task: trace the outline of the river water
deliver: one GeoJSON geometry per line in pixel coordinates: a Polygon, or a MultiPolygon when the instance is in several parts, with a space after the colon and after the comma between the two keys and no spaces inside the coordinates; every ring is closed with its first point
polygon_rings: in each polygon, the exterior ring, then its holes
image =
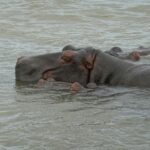
{"type": "MultiPolygon", "coordinates": [[[[84,91],[75,95],[70,94],[68,87],[64,87],[60,84],[50,88],[48,87],[39,89],[29,85],[16,87],[15,82],[14,69],[17,58],[23,55],[36,55],[51,52],[60,51],[65,45],[70,44],[77,46],[92,46],[106,50],[114,46],[119,46],[128,50],[137,47],[141,45],[146,46],[150,46],[150,1],[148,0],[93,0],[0,0],[0,93],[0,150],[101,150],[150,150],[150,90],[137,88],[113,87],[102,86],[97,89],[90,91],[84,91]]],[[[150,64],[150,59],[148,58],[145,60],[150,64]]]]}

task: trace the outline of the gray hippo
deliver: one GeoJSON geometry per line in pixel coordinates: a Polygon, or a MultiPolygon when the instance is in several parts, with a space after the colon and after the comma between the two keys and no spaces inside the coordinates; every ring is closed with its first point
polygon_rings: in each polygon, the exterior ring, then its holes
{"type": "Polygon", "coordinates": [[[28,82],[36,82],[42,79],[42,80],[47,81],[45,80],[53,79],[57,81],[68,82],[72,83],[77,82],[85,87],[90,83],[94,83],[98,85],[104,84],[111,85],[137,86],[142,87],[150,87],[150,65],[137,65],[130,62],[124,61],[116,57],[110,55],[92,47],[82,48],[77,49],[71,46],[65,46],[62,52],[61,52],[29,57],[23,57],[19,58],[16,64],[15,70],[16,74],[16,80],[28,82]]]}

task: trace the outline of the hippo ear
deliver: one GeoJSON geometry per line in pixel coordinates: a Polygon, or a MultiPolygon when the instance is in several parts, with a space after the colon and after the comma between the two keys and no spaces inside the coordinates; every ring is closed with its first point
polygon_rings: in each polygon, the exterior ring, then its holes
{"type": "Polygon", "coordinates": [[[145,47],[140,45],[139,48],[140,49],[145,49],[145,47]]]}
{"type": "Polygon", "coordinates": [[[66,45],[62,50],[63,51],[69,50],[76,51],[76,48],[74,46],[70,45],[66,45]]]}
{"type": "Polygon", "coordinates": [[[92,69],[93,69],[96,56],[95,54],[89,54],[85,57],[84,64],[86,68],[91,70],[92,69]]]}
{"type": "Polygon", "coordinates": [[[119,47],[114,47],[110,49],[110,51],[118,53],[118,52],[122,52],[122,49],[119,47]]]}

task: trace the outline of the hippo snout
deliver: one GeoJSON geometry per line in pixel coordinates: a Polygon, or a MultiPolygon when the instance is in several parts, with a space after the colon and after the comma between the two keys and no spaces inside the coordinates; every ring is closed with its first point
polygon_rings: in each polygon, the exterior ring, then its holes
{"type": "Polygon", "coordinates": [[[45,72],[45,70],[56,68],[59,66],[59,62],[57,61],[60,56],[61,53],[55,52],[57,53],[47,54],[40,55],[34,56],[29,56],[31,57],[25,56],[19,57],[17,60],[15,68],[15,72],[16,80],[18,81],[29,82],[35,82],[39,80],[42,76],[43,72],[45,72]]]}
{"type": "Polygon", "coordinates": [[[23,56],[21,58],[20,56],[17,60],[15,68],[15,72],[16,80],[26,82],[37,81],[40,77],[39,66],[35,63],[33,63],[31,59],[29,58],[31,57],[27,57],[23,56]]]}

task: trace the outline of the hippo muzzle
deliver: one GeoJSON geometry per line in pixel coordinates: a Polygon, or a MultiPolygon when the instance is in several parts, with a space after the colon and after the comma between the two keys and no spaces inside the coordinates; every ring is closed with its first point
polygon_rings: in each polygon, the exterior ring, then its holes
{"type": "Polygon", "coordinates": [[[45,70],[49,69],[53,69],[52,70],[56,68],[61,65],[57,62],[57,61],[60,55],[60,53],[54,53],[50,54],[47,54],[35,56],[29,57],[22,57],[18,58],[15,68],[15,71],[16,81],[31,82],[35,82],[39,80],[42,76],[42,74],[45,70]]]}

